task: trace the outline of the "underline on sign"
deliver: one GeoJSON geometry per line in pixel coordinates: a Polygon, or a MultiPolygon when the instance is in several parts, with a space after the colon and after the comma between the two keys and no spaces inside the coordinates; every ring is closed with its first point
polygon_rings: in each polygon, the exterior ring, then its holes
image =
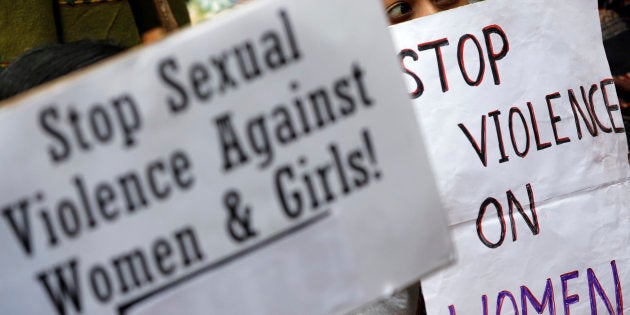
{"type": "Polygon", "coordinates": [[[250,254],[260,249],[278,241],[290,235],[300,231],[321,221],[330,216],[331,212],[329,208],[322,212],[304,221],[299,224],[266,239],[243,250],[227,256],[219,260],[213,262],[195,271],[174,280],[146,293],[131,300],[119,304],[117,308],[119,315],[124,315],[133,307],[154,297],[178,286],[201,275],[212,271],[250,254]]]}

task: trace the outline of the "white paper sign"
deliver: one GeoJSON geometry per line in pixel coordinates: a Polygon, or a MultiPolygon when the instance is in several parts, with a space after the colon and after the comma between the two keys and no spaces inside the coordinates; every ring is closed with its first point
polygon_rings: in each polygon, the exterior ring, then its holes
{"type": "Polygon", "coordinates": [[[446,223],[416,123],[399,74],[380,4],[375,0],[357,7],[353,1],[259,1],[215,22],[184,31],[150,47],[121,56],[115,60],[5,104],[0,111],[0,166],[3,179],[0,188],[0,314],[138,314],[142,313],[229,314],[324,314],[349,310],[403,286],[452,259],[446,223]]]}
{"type": "Polygon", "coordinates": [[[605,313],[609,308],[617,314],[625,307],[622,302],[623,288],[630,287],[630,251],[627,246],[630,240],[627,147],[617,97],[603,49],[596,1],[508,1],[491,0],[392,27],[409,92],[412,96],[438,182],[438,187],[448,212],[459,258],[457,263],[422,281],[429,314],[526,314],[533,311],[543,314],[572,310],[577,314],[586,314],[591,308],[605,313]]]}

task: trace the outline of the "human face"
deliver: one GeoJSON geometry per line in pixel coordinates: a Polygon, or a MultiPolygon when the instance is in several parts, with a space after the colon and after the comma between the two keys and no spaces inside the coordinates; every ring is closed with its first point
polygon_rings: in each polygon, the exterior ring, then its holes
{"type": "Polygon", "coordinates": [[[420,17],[429,15],[460,6],[468,4],[468,0],[382,0],[388,14],[390,25],[392,25],[420,17]]]}

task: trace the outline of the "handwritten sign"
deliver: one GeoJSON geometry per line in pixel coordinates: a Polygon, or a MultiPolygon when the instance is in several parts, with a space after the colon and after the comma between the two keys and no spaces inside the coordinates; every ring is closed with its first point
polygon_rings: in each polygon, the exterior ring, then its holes
{"type": "Polygon", "coordinates": [[[596,1],[489,1],[476,4],[392,27],[409,93],[422,128],[456,243],[459,262],[421,281],[430,314],[527,314],[528,310],[546,314],[571,310],[582,315],[593,309],[618,315],[624,309],[622,289],[630,285],[630,279],[624,271],[630,266],[630,254],[626,245],[630,239],[628,183],[630,176],[623,125],[615,90],[603,49],[596,1]]]}
{"type": "Polygon", "coordinates": [[[0,314],[108,314],[185,312],[192,313],[275,314],[308,310],[315,314],[349,310],[404,285],[451,259],[451,250],[442,209],[412,111],[405,94],[382,13],[376,0],[357,9],[352,1],[260,1],[213,23],[186,30],[152,46],[121,56],[115,60],[5,104],[0,113],[0,157],[3,179],[0,188],[0,245],[3,250],[0,266],[0,314]]]}

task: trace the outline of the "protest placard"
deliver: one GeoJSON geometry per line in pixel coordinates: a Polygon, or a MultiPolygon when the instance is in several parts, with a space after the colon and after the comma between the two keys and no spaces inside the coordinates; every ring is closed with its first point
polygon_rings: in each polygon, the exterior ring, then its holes
{"type": "Polygon", "coordinates": [[[423,132],[456,245],[457,263],[422,280],[429,314],[555,314],[560,312],[620,314],[629,307],[622,304],[630,286],[630,251],[627,246],[630,240],[628,151],[616,93],[603,48],[596,1],[511,1],[490,0],[392,27],[405,77],[423,132]]]}
{"type": "Polygon", "coordinates": [[[324,314],[345,311],[392,292],[452,259],[446,220],[399,69],[380,5],[376,0],[356,6],[354,1],[261,0],[216,21],[183,31],[157,44],[122,55],[111,61],[3,104],[0,114],[0,166],[3,179],[0,188],[0,313],[5,314],[202,314],[324,314]]]}

